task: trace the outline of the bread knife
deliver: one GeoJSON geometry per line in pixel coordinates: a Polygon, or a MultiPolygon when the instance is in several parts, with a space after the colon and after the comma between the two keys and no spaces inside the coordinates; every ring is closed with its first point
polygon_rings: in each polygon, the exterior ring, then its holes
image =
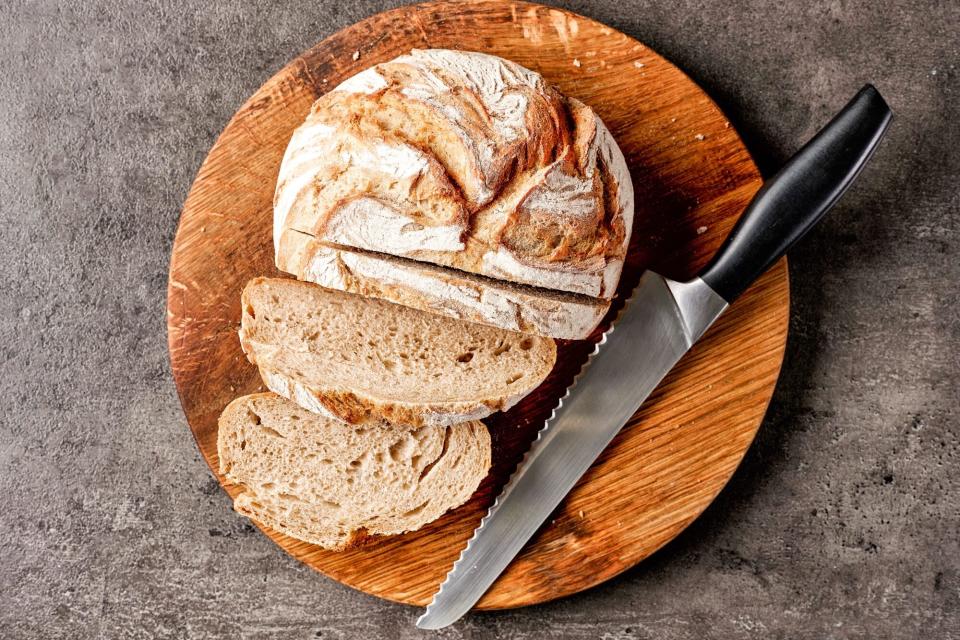
{"type": "Polygon", "coordinates": [[[893,115],[876,88],[867,84],[845,108],[760,188],[715,256],[696,278],[682,283],[650,271],[645,272],[620,315],[602,337],[584,367],[538,435],[527,454],[489,510],[416,625],[423,629],[441,629],[457,621],[479,600],[664,377],[721,314],[744,290],[821,219],[853,182],[873,154],[893,115]]]}

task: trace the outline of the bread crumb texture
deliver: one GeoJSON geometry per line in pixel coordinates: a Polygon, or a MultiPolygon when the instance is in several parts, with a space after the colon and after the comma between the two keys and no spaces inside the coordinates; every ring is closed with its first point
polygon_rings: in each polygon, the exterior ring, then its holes
{"type": "Polygon", "coordinates": [[[554,340],[460,321],[379,300],[328,290],[313,284],[287,279],[258,278],[249,283],[242,294],[241,344],[250,361],[258,366],[267,387],[310,410],[356,424],[386,421],[407,426],[446,425],[482,417],[510,407],[539,385],[552,369],[557,356],[554,340]]]}
{"type": "Polygon", "coordinates": [[[268,393],[239,397],[226,408],[219,419],[218,446],[221,473],[240,490],[233,505],[238,512],[281,533],[333,550],[354,546],[374,536],[399,534],[417,529],[468,500],[487,473],[490,465],[490,437],[483,423],[472,421],[448,427],[386,427],[382,425],[354,426],[312,413],[274,394],[268,393]]]}

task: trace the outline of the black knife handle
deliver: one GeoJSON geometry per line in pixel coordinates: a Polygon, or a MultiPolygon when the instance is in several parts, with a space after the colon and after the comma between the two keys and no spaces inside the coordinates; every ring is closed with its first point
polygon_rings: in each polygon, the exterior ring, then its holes
{"type": "Polygon", "coordinates": [[[760,188],[717,253],[700,274],[700,278],[727,302],[731,302],[813,227],[851,185],[874,152],[892,117],[892,112],[876,88],[868,84],[775,175],[760,188]]]}

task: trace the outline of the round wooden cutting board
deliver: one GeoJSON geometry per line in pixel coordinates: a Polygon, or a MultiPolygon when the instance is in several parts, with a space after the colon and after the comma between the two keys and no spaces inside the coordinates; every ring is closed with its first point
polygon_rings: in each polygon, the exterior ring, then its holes
{"type": "MultiPolygon", "coordinates": [[[[456,48],[494,53],[536,70],[566,93],[592,106],[611,129],[628,159],[637,197],[634,231],[621,291],[632,287],[647,266],[677,279],[692,276],[715,251],[762,181],[735,130],[708,96],[683,73],[641,43],[592,20],[567,12],[525,2],[430,2],[378,14],[329,37],[278,72],[241,107],[210,151],[186,200],[172,254],[168,294],[168,331],[172,366],[183,407],[202,454],[231,496],[236,492],[218,473],[216,437],[219,412],[235,397],[262,389],[255,368],[245,360],[237,340],[240,289],[255,275],[279,275],[272,263],[272,197],[281,157],[295,127],[302,122],[314,100],[356,72],[416,48],[456,48]]],[[[768,405],[782,361],[788,325],[789,292],[786,263],[782,260],[747,292],[674,369],[477,606],[482,609],[516,607],[546,601],[588,588],[629,568],[671,540],[703,511],[732,475],[751,442],[768,405]]],[[[342,553],[330,553],[263,528],[283,549],[332,578],[382,598],[418,605],[426,604],[590,350],[590,342],[560,343],[557,367],[541,387],[512,410],[487,419],[494,442],[494,467],[470,502],[419,531],[342,553]]]]}

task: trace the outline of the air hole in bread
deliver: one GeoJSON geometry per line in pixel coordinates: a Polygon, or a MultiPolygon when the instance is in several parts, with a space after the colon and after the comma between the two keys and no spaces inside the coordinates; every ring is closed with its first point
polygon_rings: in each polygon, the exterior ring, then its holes
{"type": "Polygon", "coordinates": [[[352,460],[349,464],[348,466],[353,469],[359,468],[362,464],[360,460],[352,460]]]}
{"type": "Polygon", "coordinates": [[[447,428],[445,430],[441,451],[438,457],[424,467],[419,476],[418,482],[422,482],[429,473],[444,457],[447,453],[451,434],[451,429],[447,428]]]}
{"type": "Polygon", "coordinates": [[[256,319],[256,316],[255,311],[253,306],[248,304],[246,307],[246,314],[250,316],[251,318],[256,319]]]}
{"type": "Polygon", "coordinates": [[[333,501],[325,500],[318,501],[324,506],[328,507],[332,509],[341,509],[341,504],[333,501]]]}
{"type": "Polygon", "coordinates": [[[270,436],[283,439],[285,436],[279,432],[274,429],[261,424],[260,426],[262,431],[270,436]]]}
{"type": "Polygon", "coordinates": [[[520,349],[526,351],[530,350],[533,346],[533,340],[530,338],[524,338],[519,344],[520,349]]]}
{"type": "Polygon", "coordinates": [[[279,297],[275,294],[274,293],[271,297],[272,302],[275,304],[279,304],[279,297]]]}
{"type": "Polygon", "coordinates": [[[403,514],[402,517],[407,518],[418,514],[426,508],[429,504],[429,499],[427,501],[408,511],[403,514]]]}
{"type": "Polygon", "coordinates": [[[507,378],[506,383],[507,385],[512,384],[524,377],[524,373],[516,373],[507,378]]]}
{"type": "Polygon", "coordinates": [[[474,356],[474,352],[467,352],[457,356],[457,361],[461,363],[468,363],[472,360],[474,356]]]}
{"type": "Polygon", "coordinates": [[[393,371],[396,365],[396,363],[391,360],[382,360],[382,362],[385,368],[389,371],[393,371]]]}
{"type": "Polygon", "coordinates": [[[251,418],[252,423],[255,425],[261,425],[262,423],[261,417],[257,413],[252,410],[247,409],[251,418]]]}
{"type": "Polygon", "coordinates": [[[511,345],[503,340],[500,340],[497,347],[494,349],[493,354],[495,356],[499,356],[507,352],[511,349],[511,345]]]}
{"type": "Polygon", "coordinates": [[[300,502],[299,497],[293,494],[287,493],[280,493],[276,495],[278,499],[284,502],[290,503],[291,502],[300,502]]]}
{"type": "Polygon", "coordinates": [[[239,447],[241,451],[244,451],[247,443],[246,440],[242,440],[240,443],[239,447]]]}
{"type": "Polygon", "coordinates": [[[388,449],[388,453],[391,459],[395,462],[399,462],[405,458],[409,453],[413,445],[412,439],[406,436],[392,444],[388,449]]]}

